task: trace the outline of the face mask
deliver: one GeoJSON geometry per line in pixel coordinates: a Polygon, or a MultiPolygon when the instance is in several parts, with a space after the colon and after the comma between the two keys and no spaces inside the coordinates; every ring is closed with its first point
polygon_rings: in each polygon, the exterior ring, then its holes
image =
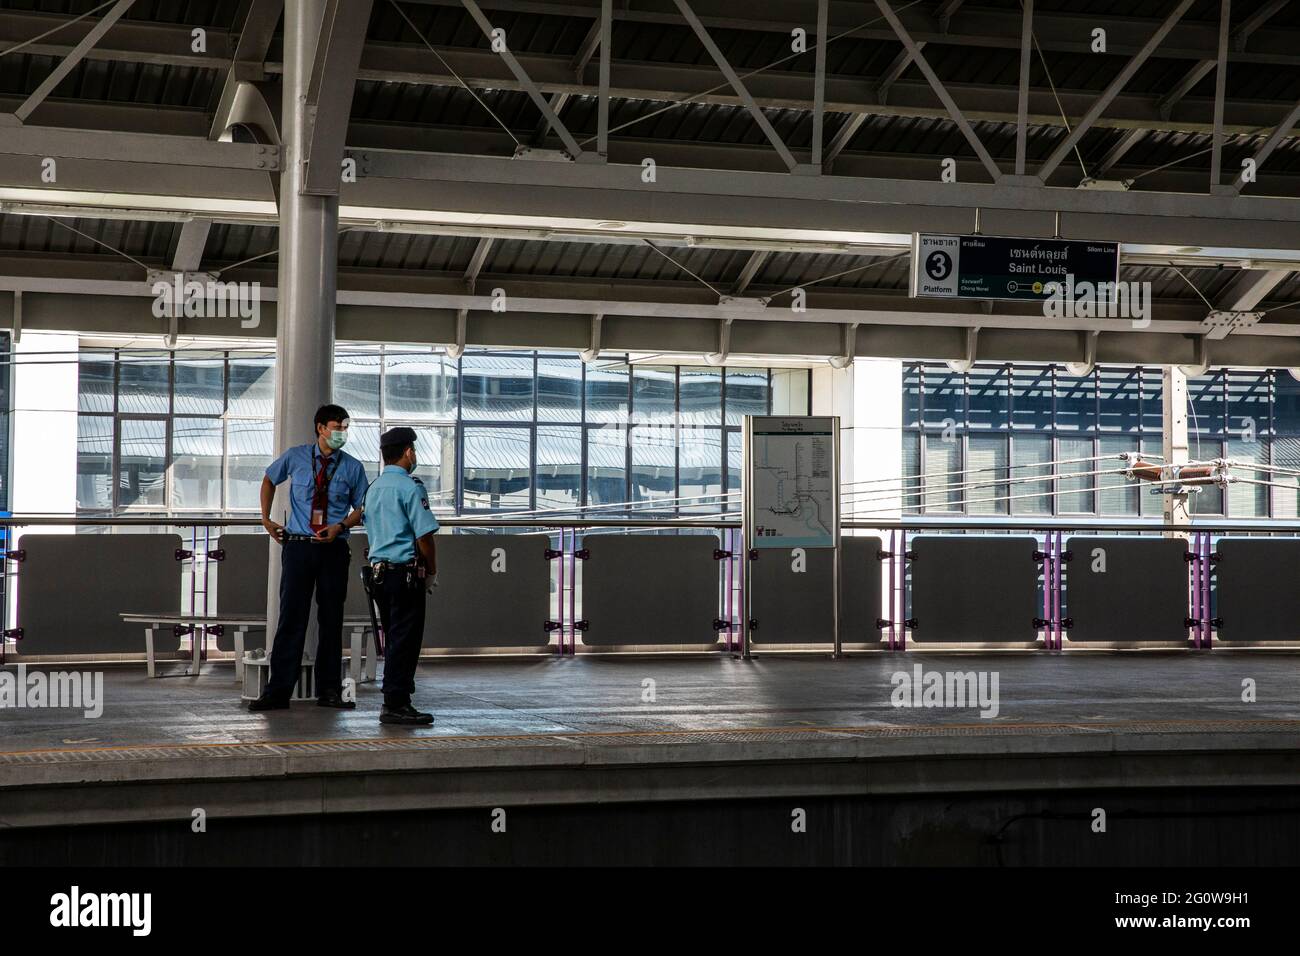
{"type": "Polygon", "coordinates": [[[347,439],[347,435],[346,431],[340,430],[333,430],[327,440],[327,445],[333,450],[341,449],[346,443],[347,439]]]}
{"type": "Polygon", "coordinates": [[[417,463],[413,454],[410,460],[410,467],[406,470],[408,470],[408,474],[413,474],[417,467],[417,463]]]}

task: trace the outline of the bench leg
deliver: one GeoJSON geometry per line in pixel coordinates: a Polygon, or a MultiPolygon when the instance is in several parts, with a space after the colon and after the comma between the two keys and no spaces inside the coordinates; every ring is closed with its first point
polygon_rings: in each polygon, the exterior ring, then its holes
{"type": "Polygon", "coordinates": [[[234,635],[234,648],[236,656],[235,661],[235,676],[236,682],[242,685],[244,674],[244,654],[246,628],[236,628],[234,635]]]}
{"type": "Polygon", "coordinates": [[[145,633],[147,672],[147,677],[152,678],[157,677],[156,668],[155,639],[155,629],[152,627],[145,627],[145,633]]]}
{"type": "Polygon", "coordinates": [[[358,627],[352,627],[350,637],[350,648],[349,675],[356,686],[361,682],[362,654],[362,639],[363,629],[358,627]]]}
{"type": "Polygon", "coordinates": [[[366,664],[365,668],[366,680],[373,683],[377,677],[377,662],[376,636],[373,629],[367,629],[366,634],[366,664]]]}
{"type": "Polygon", "coordinates": [[[205,640],[206,630],[196,624],[191,632],[191,659],[186,671],[187,676],[196,676],[201,672],[202,650],[205,640]]]}

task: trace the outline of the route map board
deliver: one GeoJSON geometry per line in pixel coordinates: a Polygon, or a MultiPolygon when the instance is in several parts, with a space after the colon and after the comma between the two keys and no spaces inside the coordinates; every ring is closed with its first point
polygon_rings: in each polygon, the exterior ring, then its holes
{"type": "Polygon", "coordinates": [[[838,419],[831,417],[755,417],[747,417],[746,506],[750,548],[836,548],[839,540],[838,419]]]}

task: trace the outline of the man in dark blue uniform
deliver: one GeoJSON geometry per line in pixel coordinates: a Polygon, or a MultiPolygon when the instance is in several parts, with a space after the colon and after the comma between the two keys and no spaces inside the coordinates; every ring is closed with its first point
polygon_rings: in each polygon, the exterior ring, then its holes
{"type": "Polygon", "coordinates": [[[356,704],[342,697],[342,626],[350,557],[348,531],[359,523],[368,482],[361,462],[340,450],[347,439],[348,413],[338,405],[323,405],[315,414],[316,441],[289,449],[268,467],[261,486],[262,525],[282,545],[279,619],[272,646],[268,686],[261,697],[249,704],[250,711],[286,710],[299,676],[313,592],[316,598],[319,629],[315,676],[319,706],[352,710],[356,704]],[[290,510],[286,528],[269,517],[276,486],[290,480],[290,510]]]}
{"type": "Polygon", "coordinates": [[[416,467],[415,431],[407,427],[396,427],[382,434],[380,441],[384,467],[380,476],[371,484],[365,498],[364,518],[368,537],[373,591],[379,610],[385,638],[384,701],[380,719],[385,724],[424,725],[433,723],[433,715],[416,710],[411,703],[424,628],[426,592],[436,584],[437,571],[434,535],[440,525],[431,513],[426,488],[413,474],[416,467]]]}

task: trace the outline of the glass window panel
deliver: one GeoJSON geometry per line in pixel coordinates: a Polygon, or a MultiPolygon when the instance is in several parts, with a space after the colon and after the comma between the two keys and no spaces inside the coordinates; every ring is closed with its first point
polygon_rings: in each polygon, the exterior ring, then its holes
{"type": "Polygon", "coordinates": [[[587,450],[587,503],[592,506],[627,502],[626,448],[626,428],[611,424],[598,427],[588,428],[586,432],[587,450]]]}
{"type": "Polygon", "coordinates": [[[581,422],[582,418],[583,366],[579,359],[538,357],[537,402],[537,416],[539,421],[581,422]]]}
{"type": "MultiPolygon", "coordinates": [[[[911,514],[919,513],[921,507],[920,448],[920,433],[908,431],[903,433],[902,465],[904,493],[901,502],[903,512],[911,514]]],[[[861,502],[857,505],[847,504],[845,510],[871,511],[876,503],[865,500],[876,496],[864,491],[855,496],[861,502]]],[[[873,486],[862,486],[867,489],[873,486]]]]}
{"type": "Polygon", "coordinates": [[[164,508],[166,504],[167,424],[165,420],[145,419],[141,420],[125,419],[120,422],[118,457],[119,464],[118,501],[120,507],[137,507],[164,508]]]}
{"type": "Polygon", "coordinates": [[[1217,437],[1223,435],[1226,411],[1223,379],[1220,371],[1210,375],[1188,379],[1187,386],[1189,398],[1188,424],[1190,433],[1217,437]]]}
{"type": "MultiPolygon", "coordinates": [[[[1213,485],[1204,485],[1190,496],[1190,510],[1192,514],[1222,515],[1224,507],[1223,489],[1213,485]]],[[[1200,461],[1223,457],[1223,442],[1216,440],[1192,436],[1189,440],[1189,458],[1200,461]]]]}
{"type": "Polygon", "coordinates": [[[1101,368],[1099,372],[1099,424],[1102,431],[1136,432],[1141,424],[1141,389],[1140,370],[1133,368],[1101,368]]]}
{"type": "Polygon", "coordinates": [[[110,352],[83,351],[79,357],[78,378],[78,409],[84,412],[106,412],[110,413],[114,411],[114,354],[110,352]]]}
{"type": "Polygon", "coordinates": [[[701,425],[722,425],[722,372],[719,368],[680,367],[681,418],[682,424],[701,425]]]}
{"type": "Polygon", "coordinates": [[[630,429],[630,438],[632,462],[631,500],[635,502],[652,501],[675,497],[676,491],[676,429],[671,426],[640,425],[630,429]]]}
{"type": "MultiPolygon", "coordinates": [[[[741,425],[745,416],[755,416],[766,415],[769,405],[770,394],[767,369],[726,369],[725,374],[726,396],[726,424],[731,425],[741,425]]],[[[682,402],[685,407],[685,389],[682,402]]]]}
{"type": "Polygon", "coordinates": [[[539,425],[537,432],[537,508],[575,509],[581,506],[582,462],[582,430],[578,427],[539,425]]]}
{"type": "MultiPolygon", "coordinates": [[[[1268,486],[1236,482],[1228,486],[1228,516],[1234,518],[1268,518],[1268,486]]],[[[1227,443],[1227,457],[1238,461],[1261,465],[1269,464],[1268,439],[1249,441],[1238,439],[1229,439],[1227,443]]],[[[1244,466],[1233,466],[1233,473],[1251,481],[1267,481],[1274,480],[1267,472],[1253,471],[1244,466]]]]}
{"type": "Polygon", "coordinates": [[[586,403],[585,416],[587,421],[603,423],[607,422],[626,423],[628,415],[629,387],[629,367],[623,363],[597,361],[588,364],[586,371],[586,403]]]}
{"type": "Polygon", "coordinates": [[[720,510],[740,511],[739,495],[742,489],[743,479],[743,434],[739,431],[728,431],[726,436],[727,444],[727,491],[732,494],[726,507],[720,510]]]}
{"type": "MultiPolygon", "coordinates": [[[[1272,515],[1274,519],[1294,521],[1300,517],[1300,474],[1275,473],[1270,480],[1275,484],[1270,489],[1272,500],[1272,515]]],[[[1273,465],[1291,470],[1300,471],[1300,439],[1289,437],[1273,439],[1272,444],[1273,465]]],[[[1283,378],[1290,375],[1279,374],[1278,383],[1280,387],[1283,378]]]]}
{"type": "Polygon", "coordinates": [[[1142,368],[1141,373],[1142,407],[1142,431],[1160,433],[1163,429],[1163,374],[1160,368],[1142,368]]]}
{"type": "Polygon", "coordinates": [[[703,499],[698,501],[684,500],[679,504],[684,511],[695,511],[703,513],[716,513],[724,509],[724,500],[721,496],[722,490],[722,429],[683,427],[680,431],[679,476],[679,494],[685,499],[696,498],[703,499]]]}
{"type": "Polygon", "coordinates": [[[229,359],[229,402],[228,415],[258,418],[269,418],[274,416],[274,366],[275,360],[273,356],[246,356],[229,359]]]}
{"type": "Polygon", "coordinates": [[[984,435],[972,435],[969,439],[969,470],[967,474],[964,495],[968,503],[967,513],[974,515],[998,515],[1007,513],[1009,493],[1007,483],[1008,445],[1006,436],[984,435]]]}
{"type": "Polygon", "coordinates": [[[1016,481],[1011,486],[1011,510],[1014,515],[1049,515],[1053,513],[1052,480],[1036,480],[1041,476],[1052,475],[1053,469],[1047,464],[1053,460],[1052,441],[1050,435],[1027,434],[1012,435],[1011,449],[1012,459],[1012,478],[1016,481]]]}
{"type": "Polygon", "coordinates": [[[1063,475],[1077,474],[1082,477],[1060,479],[1059,486],[1058,510],[1063,514],[1090,514],[1095,512],[1094,493],[1096,478],[1090,473],[1097,470],[1093,438],[1060,438],[1059,443],[1060,462],[1057,472],[1063,475]]]}
{"type": "Polygon", "coordinates": [[[1273,388],[1274,392],[1273,421],[1274,435],[1300,436],[1300,383],[1288,371],[1280,369],[1275,372],[1273,388]]]}
{"type": "MultiPolygon", "coordinates": [[[[382,431],[391,426],[372,421],[360,421],[353,419],[349,425],[346,451],[362,463],[369,480],[373,481],[382,470],[382,462],[379,444],[379,437],[382,431]]],[[[417,443],[417,461],[423,447],[417,443]]]]}
{"type": "Polygon", "coordinates": [[[809,369],[771,369],[771,377],[771,413],[777,415],[795,415],[802,416],[810,414],[810,404],[809,393],[811,374],[809,369]]]}
{"type": "Polygon", "coordinates": [[[1005,429],[1009,425],[1010,403],[1009,373],[1007,367],[973,368],[968,376],[969,388],[969,421],[971,429],[1005,429]]]}
{"type": "MultiPolygon", "coordinates": [[[[273,425],[270,420],[244,419],[227,421],[227,465],[226,508],[231,509],[255,509],[260,507],[260,485],[266,469],[274,458],[274,444],[273,425]]],[[[350,426],[350,442],[355,440],[355,426],[350,426]]]]}
{"type": "MultiPolygon", "coordinates": [[[[385,349],[384,417],[423,421],[455,419],[456,411],[456,363],[440,351],[404,345],[385,349]]],[[[532,358],[466,356],[463,360],[465,369],[475,368],[473,403],[467,384],[464,417],[532,419],[532,358]]]]}
{"type": "MultiPolygon", "coordinates": [[[[426,489],[431,508],[445,510],[455,509],[456,447],[456,425],[421,425],[417,423],[409,423],[416,432],[416,450],[417,466],[413,474],[422,481],[426,489]]],[[[511,441],[522,441],[525,451],[528,446],[528,430],[515,429],[511,441]]],[[[526,487],[523,492],[526,506],[527,492],[526,487]]],[[[392,427],[391,423],[385,423],[386,427],[392,427]]]]}
{"type": "MultiPolygon", "coordinates": [[[[1102,474],[1097,477],[1099,513],[1105,515],[1138,516],[1143,483],[1138,480],[1125,478],[1122,474],[1102,474]]],[[[1099,470],[1118,472],[1126,467],[1126,463],[1118,458],[1121,453],[1139,451],[1136,439],[1118,435],[1104,435],[1099,438],[1099,454],[1105,457],[1095,466],[1099,470]]]]}
{"type": "Polygon", "coordinates": [[[675,368],[669,367],[636,366],[633,370],[633,399],[632,412],[633,420],[639,424],[670,424],[676,421],[675,390],[675,368]]]}
{"type": "Polygon", "coordinates": [[[960,436],[951,436],[946,441],[941,434],[924,434],[925,462],[924,503],[927,513],[949,513],[962,511],[962,491],[957,486],[962,483],[962,449],[960,436]]]}
{"type": "Polygon", "coordinates": [[[902,425],[906,428],[919,427],[921,414],[920,408],[921,396],[921,378],[920,365],[906,365],[903,369],[903,412],[902,425]]]}
{"type": "Polygon", "coordinates": [[[334,402],[345,408],[351,418],[379,419],[380,415],[380,370],[381,358],[377,350],[366,352],[340,352],[335,354],[334,369],[334,402]]]}
{"type": "Polygon", "coordinates": [[[529,428],[466,426],[464,430],[464,458],[462,466],[463,507],[468,510],[479,509],[527,509],[530,505],[531,479],[531,437],[529,428]]]}
{"type": "Polygon", "coordinates": [[[113,505],[113,437],[114,421],[111,416],[79,415],[78,422],[76,499],[78,509],[111,509],[113,505]]]}
{"type": "Polygon", "coordinates": [[[184,352],[177,355],[175,370],[175,384],[174,413],[180,415],[194,414],[220,416],[225,410],[225,358],[221,353],[197,353],[184,352]]]}
{"type": "Polygon", "coordinates": [[[940,429],[956,425],[961,428],[965,422],[965,376],[954,372],[941,365],[926,365],[923,372],[924,404],[924,422],[926,427],[940,429]]]}
{"type": "Polygon", "coordinates": [[[173,421],[172,442],[171,507],[183,511],[219,511],[222,507],[222,470],[224,454],[223,441],[224,429],[221,419],[178,418],[173,421]]]}
{"type": "Polygon", "coordinates": [[[128,413],[167,413],[170,409],[170,359],[122,353],[119,363],[119,410],[128,413]]]}
{"type": "Polygon", "coordinates": [[[1058,430],[1071,431],[1095,431],[1097,427],[1097,396],[1095,375],[1076,377],[1058,371],[1056,378],[1056,426],[1058,430]]]}
{"type": "Polygon", "coordinates": [[[1227,375],[1227,425],[1229,435],[1239,438],[1250,438],[1269,435],[1269,410],[1270,375],[1266,372],[1247,372],[1229,371],[1227,375]]]}
{"type": "Polygon", "coordinates": [[[1051,368],[1046,366],[1014,366],[1012,374],[1013,427],[1041,431],[1051,430],[1053,422],[1053,376],[1051,368]]]}

